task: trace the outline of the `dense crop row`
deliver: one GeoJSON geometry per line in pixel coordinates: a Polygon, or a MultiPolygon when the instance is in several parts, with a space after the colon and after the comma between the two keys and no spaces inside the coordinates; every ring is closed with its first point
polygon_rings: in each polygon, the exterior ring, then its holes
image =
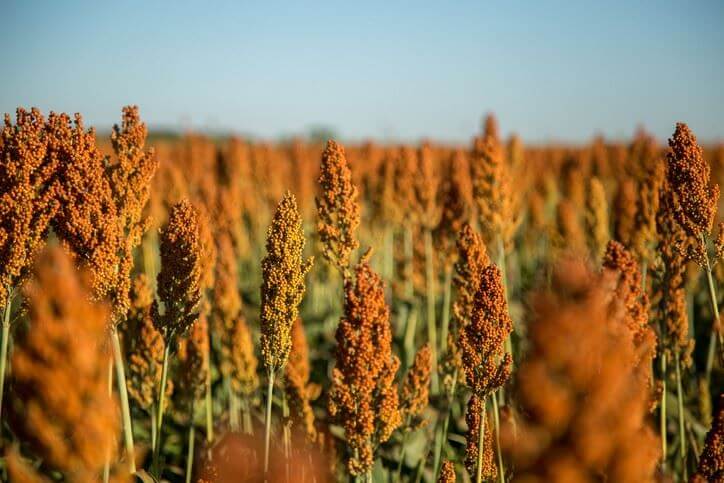
{"type": "Polygon", "coordinates": [[[717,286],[724,278],[724,229],[718,224],[719,182],[724,176],[724,146],[703,150],[686,124],[678,124],[666,148],[641,129],[629,143],[609,143],[600,138],[585,146],[525,147],[517,136],[503,143],[492,115],[469,146],[360,144],[264,143],[232,138],[216,140],[193,134],[147,143],[147,131],[135,107],[127,107],[107,143],[75,117],[19,109],[14,120],[7,115],[0,142],[0,307],[4,308],[0,370],[3,476],[13,481],[262,481],[494,481],[555,482],[724,481],[724,352],[717,286]]]}

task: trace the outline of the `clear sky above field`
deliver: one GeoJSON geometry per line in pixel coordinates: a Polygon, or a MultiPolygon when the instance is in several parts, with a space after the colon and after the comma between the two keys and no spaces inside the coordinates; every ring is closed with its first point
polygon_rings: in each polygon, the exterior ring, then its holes
{"type": "Polygon", "coordinates": [[[446,140],[465,140],[478,129],[483,112],[496,111],[504,134],[517,130],[527,141],[561,140],[584,141],[597,132],[616,137],[628,136],[641,123],[663,139],[672,132],[675,121],[686,120],[701,139],[724,139],[724,1],[677,1],[481,2],[184,2],[135,1],[97,2],[4,0],[0,6],[1,71],[0,112],[12,112],[19,105],[81,113],[100,129],[107,129],[118,118],[122,104],[135,103],[152,127],[230,130],[266,137],[306,133],[313,126],[329,126],[347,140],[367,137],[412,140],[425,136],[446,140]]]}

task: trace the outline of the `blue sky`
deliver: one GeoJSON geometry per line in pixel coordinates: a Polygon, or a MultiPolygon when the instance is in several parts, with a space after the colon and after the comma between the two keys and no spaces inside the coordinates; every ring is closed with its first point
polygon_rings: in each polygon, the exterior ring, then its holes
{"type": "Polygon", "coordinates": [[[101,2],[48,1],[40,2],[5,0],[0,8],[1,112],[13,112],[18,105],[80,113],[100,129],[108,129],[118,118],[122,104],[136,103],[151,127],[192,128],[242,132],[268,138],[305,132],[313,125],[329,126],[347,140],[371,137],[393,140],[415,140],[425,136],[448,141],[464,141],[479,128],[482,115],[489,110],[497,112],[503,133],[518,132],[529,142],[554,140],[585,141],[598,131],[609,137],[628,137],[640,123],[664,140],[677,120],[687,121],[701,140],[724,139],[724,1],[470,2],[179,2],[135,1],[101,2]]]}

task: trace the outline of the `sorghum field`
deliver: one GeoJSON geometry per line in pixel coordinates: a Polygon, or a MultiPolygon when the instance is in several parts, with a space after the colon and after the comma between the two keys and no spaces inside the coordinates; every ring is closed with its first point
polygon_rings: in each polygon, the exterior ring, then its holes
{"type": "Polygon", "coordinates": [[[138,107],[125,107],[109,138],[84,125],[81,116],[21,109],[5,118],[0,145],[0,305],[4,310],[0,364],[2,477],[8,481],[363,482],[572,482],[724,482],[724,344],[719,312],[724,284],[724,227],[718,185],[724,181],[724,146],[700,146],[686,123],[672,123],[668,145],[661,145],[641,128],[626,143],[597,138],[585,145],[528,146],[519,138],[502,139],[492,114],[465,145],[420,144],[262,143],[239,138],[214,139],[191,133],[179,137],[150,138],[138,107]]]}

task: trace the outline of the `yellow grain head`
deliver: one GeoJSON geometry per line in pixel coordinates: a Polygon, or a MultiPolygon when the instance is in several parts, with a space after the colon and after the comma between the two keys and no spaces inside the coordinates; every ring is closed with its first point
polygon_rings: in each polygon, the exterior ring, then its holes
{"type": "Polygon", "coordinates": [[[312,264],[312,259],[303,260],[303,251],[305,242],[301,218],[293,195],[288,191],[279,204],[267,232],[266,247],[267,255],[262,261],[261,310],[261,347],[262,359],[268,371],[273,372],[278,370],[286,364],[291,347],[291,331],[293,323],[298,317],[299,309],[305,290],[305,276],[312,264]]]}
{"type": "Polygon", "coordinates": [[[317,221],[317,229],[322,245],[322,250],[326,259],[341,271],[345,278],[349,276],[350,257],[359,245],[357,238],[357,229],[360,223],[360,209],[357,189],[353,183],[351,174],[343,146],[330,139],[322,155],[319,179],[320,193],[316,200],[318,214],[317,221]]]}

